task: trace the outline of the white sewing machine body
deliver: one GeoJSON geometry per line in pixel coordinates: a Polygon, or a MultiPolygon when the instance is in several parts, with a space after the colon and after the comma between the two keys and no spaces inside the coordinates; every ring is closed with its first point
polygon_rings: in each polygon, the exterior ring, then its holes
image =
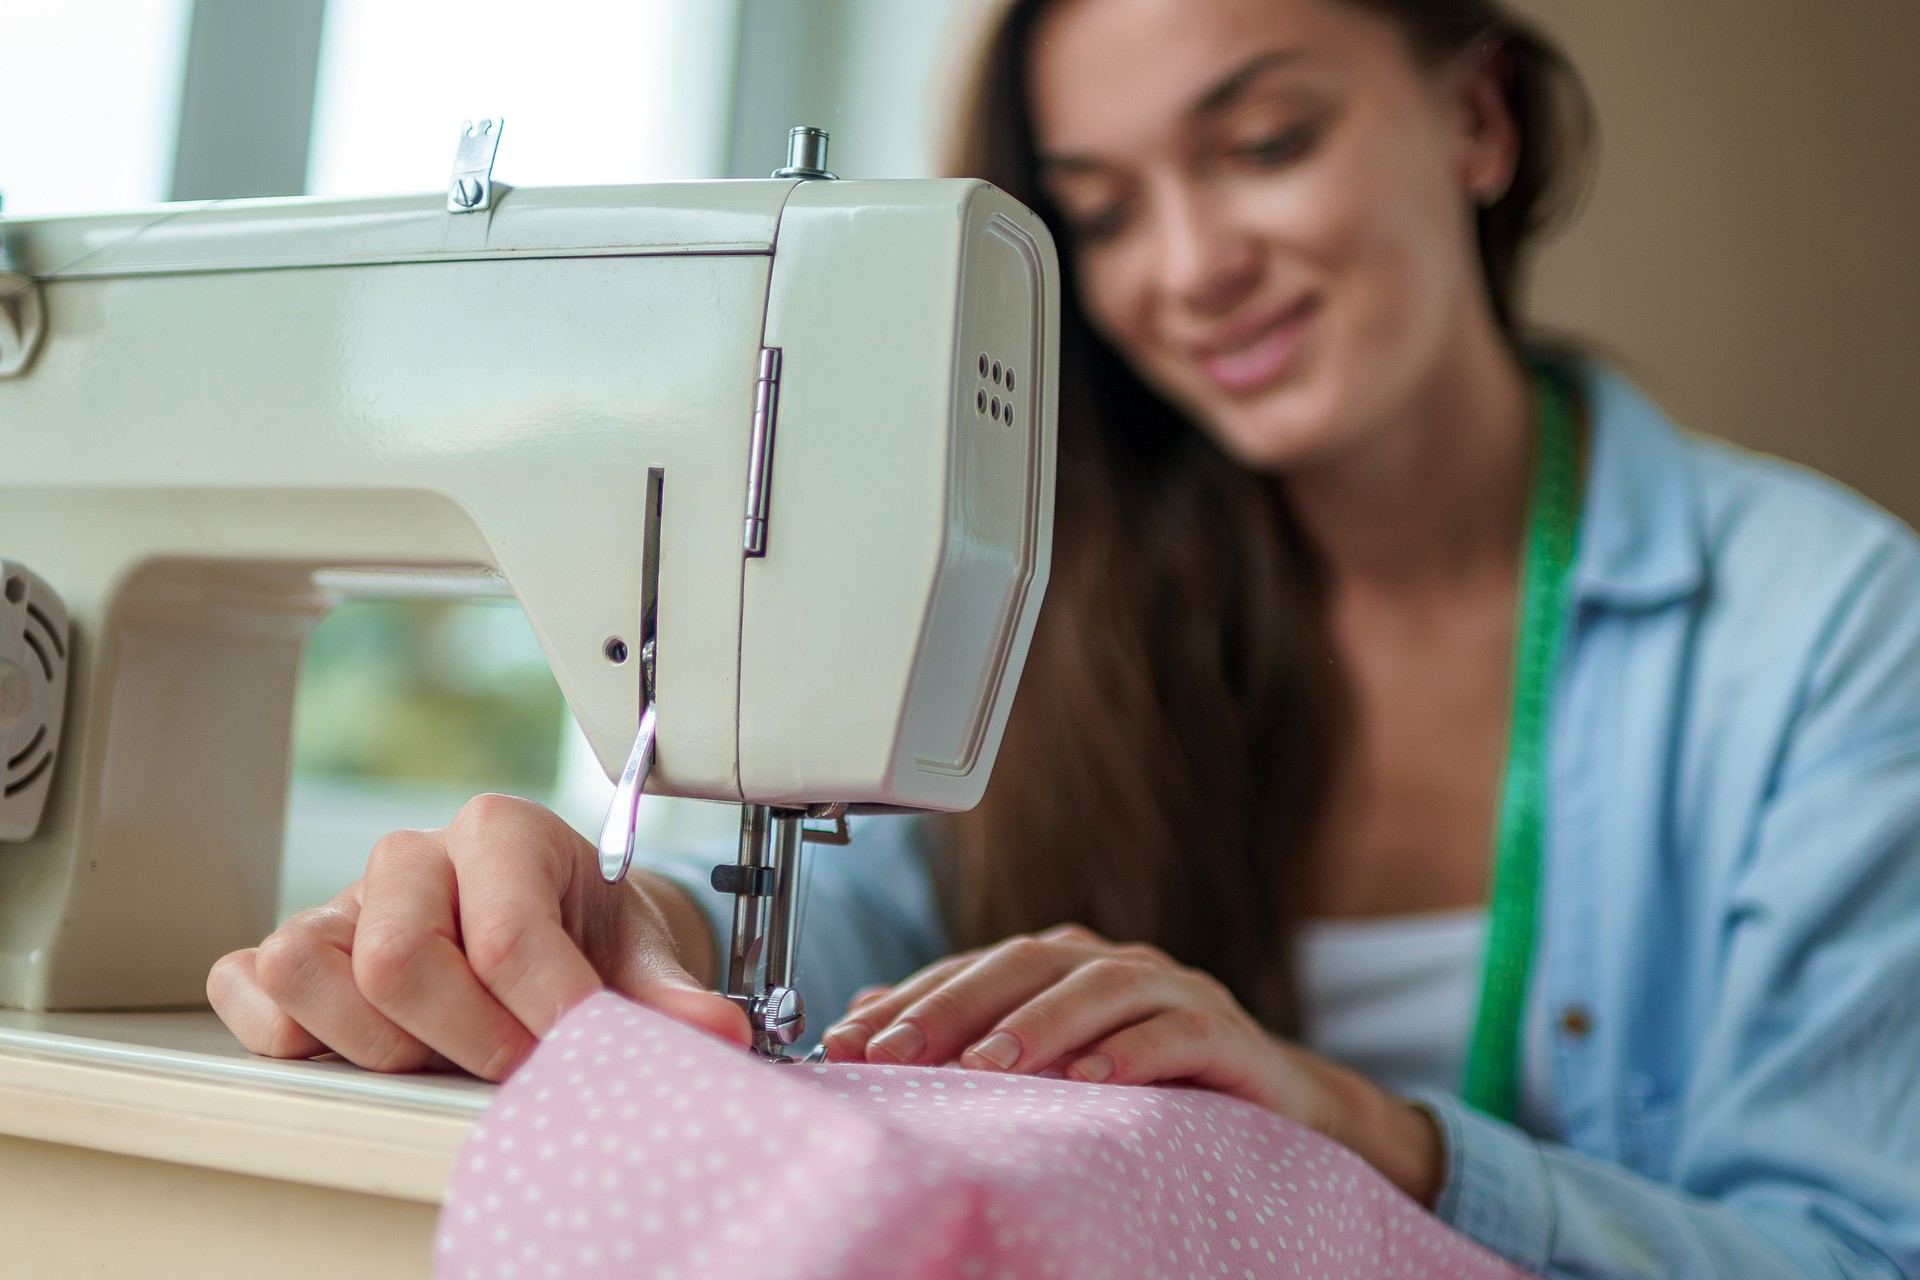
{"type": "MultiPolygon", "coordinates": [[[[460,214],[442,196],[352,202],[262,201],[0,225],[0,626],[27,632],[0,656],[0,1198],[10,1205],[9,1260],[34,1274],[253,1275],[419,1275],[450,1164],[490,1089],[466,1077],[381,1077],[337,1063],[251,1059],[204,1008],[208,966],[272,930],[300,651],[341,570],[504,584],[524,608],[570,705],[609,771],[621,769],[649,694],[659,733],[649,791],[744,802],[766,851],[796,852],[805,808],[846,803],[949,810],[973,804],[985,784],[1045,586],[1051,532],[1058,274],[1052,243],[1034,214],[980,182],[776,181],[496,192],[460,214]],[[55,752],[31,735],[48,704],[66,709],[55,752]]],[[[771,978],[736,975],[730,990],[762,994],[771,978]]]]}
{"type": "Polygon", "coordinates": [[[66,729],[37,835],[0,848],[0,1006],[31,1010],[201,1005],[211,961],[272,929],[295,681],[309,625],[331,602],[316,572],[497,573],[521,602],[574,712],[609,771],[620,769],[643,704],[643,637],[657,634],[658,759],[649,791],[760,804],[968,808],[984,788],[1045,584],[1051,533],[1057,266],[1045,227],[1019,204],[980,182],[767,181],[507,192],[485,213],[450,214],[438,196],[350,202],[263,201],[5,225],[15,270],[38,280],[47,328],[33,363],[0,383],[0,556],[30,569],[62,596],[74,623],[66,729]],[[762,349],[779,351],[764,555],[742,550],[762,349]]]}

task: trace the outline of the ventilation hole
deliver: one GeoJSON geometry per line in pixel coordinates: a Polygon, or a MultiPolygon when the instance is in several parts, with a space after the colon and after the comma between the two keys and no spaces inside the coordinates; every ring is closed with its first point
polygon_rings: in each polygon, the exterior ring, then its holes
{"type": "Polygon", "coordinates": [[[51,681],[53,677],[53,667],[45,651],[33,633],[27,631],[24,635],[25,642],[39,660],[46,678],[51,681]]]}
{"type": "Polygon", "coordinates": [[[1001,408],[1001,401],[996,397],[991,401],[990,412],[990,416],[996,421],[1000,420],[1001,408]]]}
{"type": "MultiPolygon", "coordinates": [[[[18,604],[25,596],[25,582],[23,578],[16,576],[7,579],[4,590],[5,598],[9,603],[18,604]]],[[[985,358],[983,357],[982,373],[985,374],[985,358]]]]}
{"type": "Polygon", "coordinates": [[[9,798],[31,786],[48,768],[52,761],[52,753],[49,752],[23,777],[5,787],[3,796],[9,798]]]}
{"type": "Polygon", "coordinates": [[[64,659],[66,655],[65,646],[50,619],[33,603],[29,602],[26,607],[27,613],[45,629],[47,638],[57,655],[64,659]]]}
{"type": "Polygon", "coordinates": [[[987,409],[987,394],[984,389],[977,391],[976,400],[977,411],[983,415],[987,409]]]}
{"type": "Polygon", "coordinates": [[[992,380],[997,385],[1001,383],[1003,373],[1002,366],[997,361],[992,364],[992,380]]]}
{"type": "Polygon", "coordinates": [[[979,356],[978,364],[980,377],[984,378],[988,376],[989,368],[989,357],[984,353],[979,356]]]}
{"type": "Polygon", "coordinates": [[[1003,411],[1003,421],[1008,425],[1012,425],[1014,418],[1014,407],[1013,403],[1010,399],[1005,405],[1003,411]]]}
{"type": "Polygon", "coordinates": [[[7,767],[9,771],[17,769],[21,764],[25,760],[36,751],[46,736],[46,725],[36,727],[36,732],[26,746],[7,761],[7,767]]]}
{"type": "Polygon", "coordinates": [[[1014,390],[1015,386],[1015,373],[1012,367],[1010,366],[1005,369],[1005,387],[1010,392],[1014,390]]]}

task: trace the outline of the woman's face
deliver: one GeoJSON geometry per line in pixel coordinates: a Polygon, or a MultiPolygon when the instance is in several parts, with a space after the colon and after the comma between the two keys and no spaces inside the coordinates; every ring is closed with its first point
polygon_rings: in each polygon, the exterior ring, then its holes
{"type": "Polygon", "coordinates": [[[1034,28],[1029,88],[1044,190],[1064,220],[1083,302],[1093,324],[1156,386],[1248,465],[1281,469],[1332,457],[1415,408],[1469,342],[1486,339],[1495,325],[1480,277],[1473,219],[1477,201],[1505,190],[1516,152],[1512,127],[1485,56],[1440,69],[1423,66],[1392,21],[1343,0],[1055,0],[1034,28]]]}

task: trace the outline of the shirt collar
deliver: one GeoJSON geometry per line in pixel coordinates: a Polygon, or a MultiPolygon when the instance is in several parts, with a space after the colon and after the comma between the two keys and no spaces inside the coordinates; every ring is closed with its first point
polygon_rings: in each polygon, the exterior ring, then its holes
{"type": "Polygon", "coordinates": [[[1579,540],[1570,583],[1570,601],[1626,609],[1654,608],[1694,595],[1704,584],[1706,573],[1703,523],[1685,440],[1668,418],[1625,379],[1598,364],[1583,362],[1571,371],[1585,398],[1590,434],[1579,540]]]}

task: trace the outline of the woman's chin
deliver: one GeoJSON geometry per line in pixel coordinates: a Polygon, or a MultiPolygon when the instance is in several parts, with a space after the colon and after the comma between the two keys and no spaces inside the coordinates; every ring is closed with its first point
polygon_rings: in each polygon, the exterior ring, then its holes
{"type": "Polygon", "coordinates": [[[1327,399],[1306,383],[1292,383],[1268,389],[1261,395],[1208,405],[1202,415],[1211,436],[1231,457],[1250,470],[1283,471],[1312,461],[1316,457],[1334,450],[1338,443],[1337,415],[1329,411],[1327,399]]]}

